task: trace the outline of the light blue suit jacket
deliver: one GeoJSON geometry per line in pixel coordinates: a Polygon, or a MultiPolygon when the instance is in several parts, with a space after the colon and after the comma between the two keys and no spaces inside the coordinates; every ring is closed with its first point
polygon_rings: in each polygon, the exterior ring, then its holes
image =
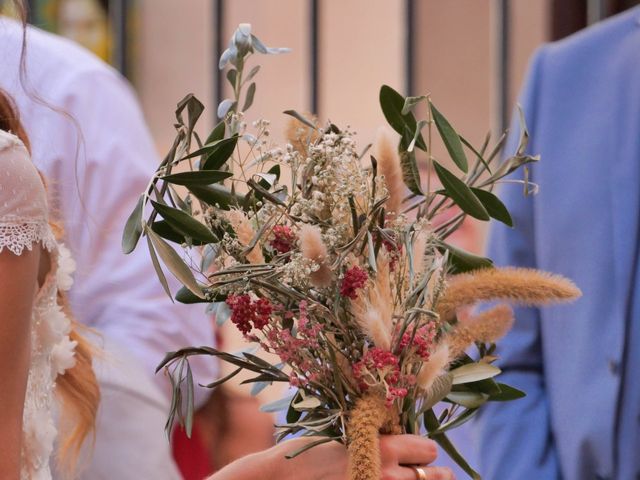
{"type": "MultiPolygon", "coordinates": [[[[623,478],[615,455],[621,443],[627,441],[616,432],[619,421],[639,421],[635,418],[622,418],[619,406],[621,388],[640,388],[640,384],[622,386],[621,378],[625,331],[629,317],[635,293],[634,279],[640,197],[640,9],[635,8],[569,38],[543,47],[535,55],[521,101],[531,135],[530,152],[541,154],[541,161],[532,167],[532,180],[541,186],[538,196],[524,198],[521,186],[504,186],[501,193],[515,220],[515,229],[495,225],[490,235],[490,255],[498,264],[533,267],[559,273],[573,279],[585,295],[571,306],[518,310],[515,328],[499,346],[504,381],[527,391],[526,399],[487,406],[476,422],[481,474],[488,480],[587,480],[605,478],[630,480],[636,476],[623,478]]],[[[515,148],[512,141],[507,153],[515,148]]]]}

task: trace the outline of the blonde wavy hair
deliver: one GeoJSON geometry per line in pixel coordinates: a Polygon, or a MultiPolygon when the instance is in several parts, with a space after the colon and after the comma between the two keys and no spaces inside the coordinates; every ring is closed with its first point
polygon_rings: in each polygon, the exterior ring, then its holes
{"type": "MultiPolygon", "coordinates": [[[[95,351],[93,346],[80,332],[87,329],[78,323],[73,317],[66,294],[58,292],[58,302],[72,322],[71,340],[76,341],[75,356],[76,362],[74,367],[66,371],[56,379],[56,392],[61,404],[61,435],[57,454],[59,466],[71,477],[75,469],[82,445],[87,437],[91,436],[93,441],[95,430],[95,423],[100,397],[100,392],[97,380],[93,369],[92,361],[95,351]]],[[[22,140],[26,147],[30,152],[30,143],[12,100],[6,93],[0,90],[0,129],[12,132],[22,140]]],[[[59,240],[63,237],[64,231],[59,224],[52,222],[51,226],[54,233],[59,240]]]]}

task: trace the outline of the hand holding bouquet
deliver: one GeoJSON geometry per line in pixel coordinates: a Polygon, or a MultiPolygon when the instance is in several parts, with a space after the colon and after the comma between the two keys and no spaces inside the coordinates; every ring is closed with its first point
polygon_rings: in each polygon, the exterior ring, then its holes
{"type": "MultiPolygon", "coordinates": [[[[493,268],[491,261],[454,248],[446,240],[468,215],[487,222],[490,218],[512,225],[508,210],[491,191],[504,177],[538,159],[526,154],[526,128],[514,155],[501,162],[497,158],[505,136],[490,150],[488,138],[478,150],[459,135],[428,97],[404,97],[388,86],[380,89],[380,106],[396,137],[381,133],[371,153],[359,150],[352,131],[293,112],[287,145],[271,145],[267,121],[257,119],[250,133],[244,116],[255,95],[257,66],[246,72],[247,59],[254,53],[280,53],[265,46],[242,24],[220,60],[235,95],[219,104],[218,115],[222,120],[203,143],[193,128],[204,107],[191,95],[180,102],[176,115],[177,139],[130,217],[123,239],[124,250],[131,251],[143,234],[160,280],[170,295],[161,262],[185,285],[175,297],[184,303],[208,302],[219,323],[231,321],[252,345],[281,359],[274,365],[255,355],[256,347],[234,355],[209,347],[192,347],[169,353],[159,368],[168,370],[175,388],[169,428],[177,417],[191,429],[194,383],[187,360],[193,355],[212,355],[237,367],[231,374],[207,386],[213,388],[245,369],[253,372],[254,393],[275,382],[289,383],[294,393],[265,409],[286,411],[286,421],[279,426],[279,439],[297,433],[321,438],[290,456],[324,442],[337,441],[348,445],[352,480],[378,479],[380,475],[378,435],[382,433],[424,433],[438,442],[472,478],[480,478],[446,438],[446,432],[470,419],[485,402],[514,400],[525,394],[496,380],[500,370],[493,365],[496,342],[512,327],[513,311],[503,302],[479,313],[470,308],[482,301],[500,301],[511,304],[541,305],[575,299],[580,291],[568,280],[537,271],[493,268]],[[431,146],[442,140],[457,174],[434,157],[431,146]],[[421,151],[428,170],[426,183],[420,176],[415,152],[421,151]],[[434,218],[451,207],[458,212],[443,224],[435,225],[434,218]],[[412,110],[421,102],[427,103],[427,118],[418,122],[412,110]],[[183,247],[181,256],[167,241],[183,247]]],[[[523,181],[526,193],[532,186],[523,181]]]]}

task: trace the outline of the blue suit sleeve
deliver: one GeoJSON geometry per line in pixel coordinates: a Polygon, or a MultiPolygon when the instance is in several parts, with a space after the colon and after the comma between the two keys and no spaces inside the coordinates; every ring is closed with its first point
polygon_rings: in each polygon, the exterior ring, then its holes
{"type": "MultiPolygon", "coordinates": [[[[558,466],[551,433],[547,396],[544,385],[540,330],[540,312],[536,309],[517,309],[515,327],[499,345],[500,366],[504,372],[500,380],[526,392],[527,397],[512,402],[487,404],[481,411],[474,425],[480,473],[487,479],[506,480],[514,479],[523,480],[533,479],[560,480],[558,466]]],[[[524,197],[522,185],[504,184],[501,196],[514,218],[515,229],[496,223],[492,226],[489,239],[489,255],[497,265],[536,268],[534,219],[535,211],[535,197],[524,197]]],[[[536,114],[537,99],[541,93],[542,69],[544,50],[540,50],[534,57],[521,99],[531,137],[528,149],[530,153],[536,154],[536,144],[541,141],[535,138],[536,122],[542,121],[536,114]]],[[[514,124],[505,152],[511,155],[516,149],[520,131],[516,114],[514,124]]],[[[534,165],[532,179],[536,181],[534,165]]]]}

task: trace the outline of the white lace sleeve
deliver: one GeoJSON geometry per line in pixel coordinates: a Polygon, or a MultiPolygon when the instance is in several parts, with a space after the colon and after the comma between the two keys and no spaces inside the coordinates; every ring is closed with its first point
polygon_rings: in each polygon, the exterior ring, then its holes
{"type": "Polygon", "coordinates": [[[49,250],[55,249],[55,241],[48,223],[46,192],[42,181],[38,172],[31,162],[28,152],[22,142],[15,136],[0,129],[0,252],[6,249],[17,255],[21,254],[26,247],[30,251],[35,243],[40,243],[49,250]]]}

